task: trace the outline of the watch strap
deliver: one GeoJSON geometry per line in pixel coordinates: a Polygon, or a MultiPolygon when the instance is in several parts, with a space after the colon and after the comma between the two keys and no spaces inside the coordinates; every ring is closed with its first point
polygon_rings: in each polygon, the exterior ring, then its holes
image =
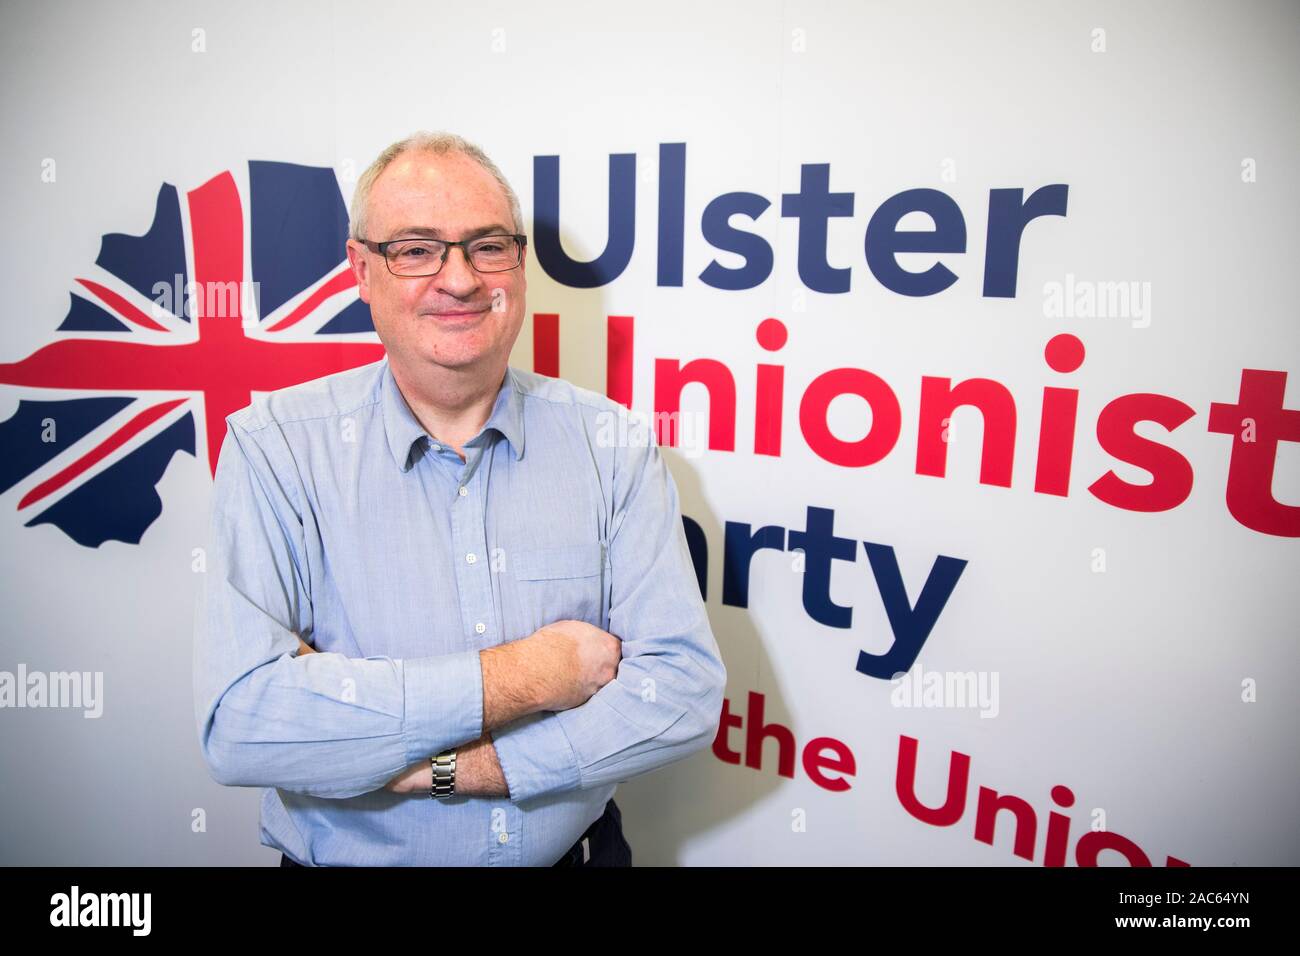
{"type": "Polygon", "coordinates": [[[432,780],[430,792],[431,799],[445,799],[454,795],[455,785],[456,752],[450,749],[430,758],[432,770],[432,780]]]}

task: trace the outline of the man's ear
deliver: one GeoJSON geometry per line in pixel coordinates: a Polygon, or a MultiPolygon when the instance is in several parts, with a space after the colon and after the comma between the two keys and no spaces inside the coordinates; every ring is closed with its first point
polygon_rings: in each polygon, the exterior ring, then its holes
{"type": "Polygon", "coordinates": [[[368,305],[371,301],[368,283],[369,275],[369,262],[365,254],[366,248],[360,243],[350,238],[346,244],[346,251],[351,269],[356,279],[360,299],[368,305]]]}

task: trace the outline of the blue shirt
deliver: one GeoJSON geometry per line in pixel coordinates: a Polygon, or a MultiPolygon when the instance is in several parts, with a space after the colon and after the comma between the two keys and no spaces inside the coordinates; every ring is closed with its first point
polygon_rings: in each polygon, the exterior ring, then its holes
{"type": "Polygon", "coordinates": [[[710,744],[718,724],[726,675],[688,551],[676,488],[647,423],[608,398],[567,382],[508,367],[488,420],[459,456],[427,435],[400,393],[385,360],[262,396],[230,417],[215,476],[204,594],[196,621],[194,672],[196,713],[201,750],[214,779],[224,785],[262,787],[261,842],[307,865],[551,865],[599,818],[617,783],[684,757],[710,744]],[[403,796],[382,788],[405,767],[481,736],[483,695],[479,652],[563,619],[586,620],[622,639],[618,676],[578,708],[530,715],[490,732],[510,793],[506,798],[403,796]],[[319,653],[298,654],[298,634],[319,653]]]}

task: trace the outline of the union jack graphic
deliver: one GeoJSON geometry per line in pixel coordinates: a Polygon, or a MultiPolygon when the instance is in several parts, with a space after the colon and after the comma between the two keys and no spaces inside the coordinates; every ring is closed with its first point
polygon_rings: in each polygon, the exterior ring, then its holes
{"type": "Polygon", "coordinates": [[[223,172],[180,198],[175,186],[165,183],[158,192],[153,223],[145,235],[104,234],[94,268],[76,279],[68,312],[49,343],[21,361],[0,365],[0,384],[17,387],[18,410],[0,425],[0,504],[11,501],[26,527],[50,523],[83,546],[96,547],[111,539],[137,545],[163,509],[155,487],[176,452],[203,453],[213,474],[225,432],[225,416],[249,404],[254,393],[276,390],[383,358],[367,305],[360,301],[344,252],[348,216],[333,169],[251,160],[245,169],[223,172]]]}

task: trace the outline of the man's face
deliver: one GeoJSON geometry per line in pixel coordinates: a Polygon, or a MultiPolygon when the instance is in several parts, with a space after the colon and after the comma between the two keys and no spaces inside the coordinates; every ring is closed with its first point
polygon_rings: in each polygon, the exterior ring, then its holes
{"type": "MultiPolygon", "coordinates": [[[[360,298],[370,305],[375,329],[393,360],[416,375],[432,366],[472,370],[506,362],[524,317],[526,284],[523,260],[517,268],[499,273],[479,273],[466,261],[463,248],[450,248],[439,272],[433,276],[405,277],[391,274],[382,256],[349,239],[348,257],[358,282],[360,298]]],[[[515,233],[508,199],[499,183],[471,158],[455,153],[439,155],[411,150],[395,159],[373,184],[366,216],[365,238],[378,242],[401,238],[433,238],[455,241],[483,234],[515,233]]]]}

